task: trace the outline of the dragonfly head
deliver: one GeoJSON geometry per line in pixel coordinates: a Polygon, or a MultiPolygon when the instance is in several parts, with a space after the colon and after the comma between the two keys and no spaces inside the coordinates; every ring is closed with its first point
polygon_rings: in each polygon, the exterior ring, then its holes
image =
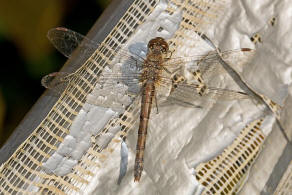
{"type": "Polygon", "coordinates": [[[155,54],[165,54],[169,51],[169,47],[167,42],[161,37],[157,37],[155,38],[150,40],[148,44],[148,51],[155,54]]]}

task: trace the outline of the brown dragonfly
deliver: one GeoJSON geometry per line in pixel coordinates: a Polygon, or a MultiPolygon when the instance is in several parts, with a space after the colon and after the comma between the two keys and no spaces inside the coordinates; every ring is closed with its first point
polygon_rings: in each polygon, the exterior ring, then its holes
{"type": "MultiPolygon", "coordinates": [[[[116,54],[115,58],[121,58],[126,59],[123,63],[121,73],[112,72],[103,74],[100,78],[99,83],[106,82],[106,86],[101,89],[107,89],[113,92],[118,91],[118,87],[117,83],[122,83],[128,87],[128,91],[126,95],[137,97],[141,97],[140,120],[138,132],[138,137],[134,170],[134,181],[139,181],[141,177],[143,169],[143,161],[149,119],[153,105],[157,108],[165,103],[169,102],[183,106],[200,108],[195,102],[196,99],[204,98],[220,99],[224,100],[245,99],[250,97],[247,93],[230,89],[225,89],[207,85],[210,79],[208,75],[219,71],[216,52],[210,53],[208,55],[183,57],[172,57],[172,53],[166,40],[161,37],[157,37],[150,40],[146,47],[144,44],[144,50],[138,54],[128,49],[124,49],[120,46],[112,49],[116,54]],[[187,70],[188,76],[183,73],[187,70]]],[[[72,52],[78,47],[81,52],[89,57],[99,45],[78,33],[62,27],[49,30],[48,37],[57,49],[66,56],[70,57],[72,52]]],[[[69,74],[60,72],[49,74],[42,79],[42,84],[48,88],[55,88],[65,83],[69,83],[71,78],[82,76],[75,73],[69,74]]],[[[247,53],[252,51],[251,49],[243,48],[242,49],[226,51],[221,53],[221,57],[224,56],[228,57],[232,56],[236,56],[240,53],[247,53]]],[[[109,107],[101,103],[92,103],[103,107],[109,107]]]]}

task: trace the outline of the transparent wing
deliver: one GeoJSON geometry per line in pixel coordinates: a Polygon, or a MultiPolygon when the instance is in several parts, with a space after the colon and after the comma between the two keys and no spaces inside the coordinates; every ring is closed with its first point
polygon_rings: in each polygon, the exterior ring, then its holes
{"type": "Polygon", "coordinates": [[[83,42],[82,49],[83,53],[93,53],[94,49],[99,45],[96,45],[90,41],[85,40],[83,36],[78,33],[75,32],[63,27],[59,27],[51,29],[50,29],[47,34],[48,39],[49,39],[56,49],[65,56],[69,58],[71,57],[71,55],[76,48],[81,44],[82,40],[84,40],[84,43],[83,42]]]}
{"type": "Polygon", "coordinates": [[[211,87],[200,86],[196,84],[179,84],[176,89],[175,88],[171,94],[170,93],[170,98],[173,98],[181,100],[185,102],[192,102],[196,99],[201,98],[208,99],[225,100],[229,100],[244,99],[251,98],[247,93],[239,91],[228,89],[219,88],[211,87]],[[204,92],[199,92],[204,87],[206,87],[204,88],[204,92]]]}
{"type": "MultiPolygon", "coordinates": [[[[164,63],[164,65],[167,69],[171,70],[186,69],[191,72],[198,70],[203,74],[207,74],[214,73],[218,75],[218,74],[222,74],[222,65],[220,64],[219,57],[217,51],[212,51],[205,55],[196,55],[192,56],[182,57],[171,58],[164,63]]],[[[221,52],[220,53],[220,54],[223,60],[230,64],[234,66],[235,69],[241,69],[254,54],[254,50],[247,48],[239,48],[241,49],[229,50],[221,52]]]]}
{"type": "Polygon", "coordinates": [[[97,48],[101,46],[103,47],[103,51],[105,55],[109,55],[109,53],[114,56],[117,57],[128,57],[128,58],[132,57],[136,58],[136,61],[144,62],[144,58],[143,57],[139,55],[134,53],[130,53],[129,51],[122,48],[122,46],[114,45],[109,46],[109,45],[104,44],[102,45],[76,32],[66,28],[62,27],[58,27],[56,28],[50,29],[47,34],[47,37],[57,50],[65,56],[69,58],[70,58],[72,54],[77,48],[80,53],[80,55],[82,55],[86,57],[90,57],[97,48]]]}
{"type": "Polygon", "coordinates": [[[179,83],[175,83],[172,81],[167,80],[169,79],[163,79],[160,81],[161,85],[169,85],[171,81],[172,83],[172,87],[168,96],[167,99],[173,101],[190,104],[190,106],[193,105],[194,100],[203,99],[215,99],[220,101],[224,100],[228,100],[245,99],[250,98],[252,97],[248,94],[244,92],[230,89],[219,88],[217,87],[207,86],[203,84],[197,83],[185,83],[187,82],[179,83]]]}
{"type": "MultiPolygon", "coordinates": [[[[204,55],[196,55],[181,57],[175,57],[171,58],[165,62],[165,66],[172,66],[176,64],[178,64],[192,62],[198,63],[203,62],[213,62],[218,59],[218,55],[217,51],[214,50],[204,55]]],[[[222,55],[223,59],[234,58],[238,58],[238,56],[243,54],[246,55],[252,54],[254,51],[253,49],[247,48],[238,48],[240,49],[228,50],[219,53],[222,55]]]]}
{"type": "Polygon", "coordinates": [[[41,83],[43,87],[53,90],[56,94],[61,95],[62,93],[66,88],[75,75],[76,74],[72,74],[64,72],[54,72],[45,76],[41,79],[41,83]]]}

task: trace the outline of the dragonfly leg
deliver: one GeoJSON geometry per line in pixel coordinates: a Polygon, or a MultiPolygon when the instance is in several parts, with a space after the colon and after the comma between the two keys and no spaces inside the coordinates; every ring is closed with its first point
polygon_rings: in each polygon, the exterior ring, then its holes
{"type": "Polygon", "coordinates": [[[168,74],[172,74],[172,72],[167,69],[167,68],[162,66],[163,70],[165,70],[168,74]]]}
{"type": "Polygon", "coordinates": [[[165,57],[165,59],[166,61],[170,59],[171,59],[172,56],[174,51],[170,51],[169,50],[170,56],[165,57]]]}
{"type": "Polygon", "coordinates": [[[168,74],[172,75],[181,69],[180,68],[180,67],[172,71],[168,70],[166,67],[162,66],[163,70],[167,72],[168,74]]]}

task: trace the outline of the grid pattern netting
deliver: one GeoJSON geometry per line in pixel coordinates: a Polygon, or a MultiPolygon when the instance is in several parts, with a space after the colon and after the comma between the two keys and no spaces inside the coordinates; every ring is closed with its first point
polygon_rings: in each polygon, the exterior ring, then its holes
{"type": "MultiPolygon", "coordinates": [[[[224,5],[224,1],[200,0],[202,1],[188,1],[174,0],[171,2],[173,6],[169,7],[168,12],[172,13],[176,10],[172,7],[178,7],[183,10],[182,21],[179,28],[172,39],[170,39],[170,46],[177,47],[175,46],[184,45],[189,41],[193,41],[193,34],[188,32],[194,32],[199,33],[206,25],[213,23],[217,19],[218,15],[223,13],[224,5]]],[[[194,47],[196,45],[191,45],[194,47]]]]}
{"type": "Polygon", "coordinates": [[[199,164],[196,168],[196,178],[206,189],[205,194],[231,194],[236,192],[240,187],[251,166],[259,153],[259,152],[262,147],[265,138],[263,134],[260,129],[261,124],[264,119],[259,119],[254,121],[248,125],[241,131],[239,136],[234,140],[232,144],[225,149],[222,153],[213,159],[205,163],[199,164]]]}

